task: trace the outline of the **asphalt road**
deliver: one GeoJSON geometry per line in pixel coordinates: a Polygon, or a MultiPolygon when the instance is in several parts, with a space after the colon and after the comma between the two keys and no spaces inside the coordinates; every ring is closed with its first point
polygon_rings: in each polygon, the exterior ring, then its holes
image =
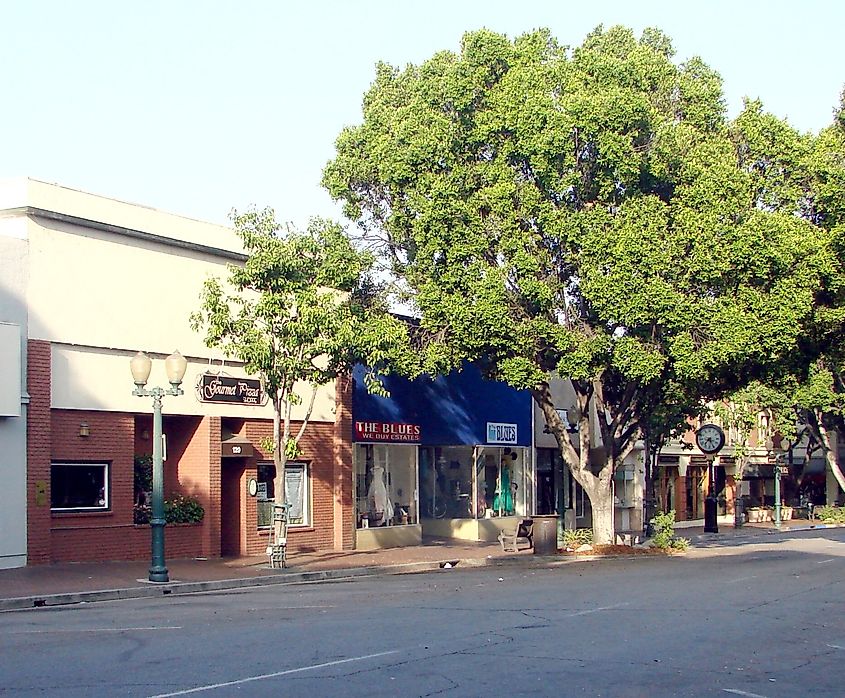
{"type": "Polygon", "coordinates": [[[844,610],[845,530],[772,536],[764,542],[697,549],[684,557],[631,559],[569,564],[471,569],[307,585],[266,587],[190,596],[143,599],[0,613],[0,695],[31,696],[367,696],[767,696],[845,696],[845,619],[844,610]]]}

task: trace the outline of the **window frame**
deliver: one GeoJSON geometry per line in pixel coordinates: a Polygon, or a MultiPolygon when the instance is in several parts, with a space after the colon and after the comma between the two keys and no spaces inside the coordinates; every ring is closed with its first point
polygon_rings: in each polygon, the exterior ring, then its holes
{"type": "MultiPolygon", "coordinates": [[[[311,462],[304,460],[294,460],[286,462],[286,479],[293,468],[301,469],[303,473],[303,479],[302,508],[303,514],[301,522],[294,523],[289,521],[288,528],[309,528],[313,526],[312,519],[312,501],[311,462]]],[[[256,476],[262,468],[268,468],[273,475],[269,482],[271,483],[275,477],[275,464],[271,461],[261,461],[256,464],[256,476]]],[[[269,530],[272,526],[272,516],[267,524],[260,525],[256,518],[257,530],[269,530]]],[[[275,502],[275,491],[272,497],[260,501],[275,502]]],[[[266,481],[259,478],[260,483],[266,481]]],[[[288,490],[286,486],[286,494],[288,490]]]]}
{"type": "Polygon", "coordinates": [[[51,513],[92,513],[111,512],[111,479],[112,465],[111,461],[56,460],[50,462],[51,468],[50,484],[51,488],[50,501],[50,507],[51,513]],[[103,505],[87,506],[55,506],[53,500],[55,492],[53,471],[54,467],[73,468],[84,468],[101,467],[103,471],[103,505]]]}

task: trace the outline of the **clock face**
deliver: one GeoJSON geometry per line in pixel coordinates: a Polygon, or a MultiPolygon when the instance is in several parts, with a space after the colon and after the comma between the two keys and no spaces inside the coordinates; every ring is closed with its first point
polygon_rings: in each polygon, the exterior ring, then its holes
{"type": "Polygon", "coordinates": [[[696,442],[700,450],[705,453],[710,454],[717,453],[724,446],[724,433],[718,426],[710,424],[705,424],[696,431],[696,442]]]}

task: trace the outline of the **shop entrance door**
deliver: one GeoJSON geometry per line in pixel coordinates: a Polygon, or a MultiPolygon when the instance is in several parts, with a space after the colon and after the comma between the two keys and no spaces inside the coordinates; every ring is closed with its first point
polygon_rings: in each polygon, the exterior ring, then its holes
{"type": "Polygon", "coordinates": [[[241,549],[242,510],[240,481],[244,469],[224,460],[221,466],[221,556],[238,556],[244,553],[241,549]]]}

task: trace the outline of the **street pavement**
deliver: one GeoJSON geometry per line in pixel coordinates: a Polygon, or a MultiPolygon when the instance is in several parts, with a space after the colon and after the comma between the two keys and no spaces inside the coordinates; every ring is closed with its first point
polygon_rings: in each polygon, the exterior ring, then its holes
{"type": "MultiPolygon", "coordinates": [[[[216,559],[176,559],[167,561],[171,583],[155,584],[147,581],[148,561],[87,563],[63,563],[31,566],[0,571],[0,611],[41,606],[229,589],[248,586],[311,582],[347,577],[422,571],[436,569],[446,565],[478,566],[532,559],[531,552],[504,553],[498,543],[479,543],[434,538],[425,540],[423,545],[370,551],[333,551],[289,556],[288,567],[282,570],[269,568],[266,556],[216,559]]],[[[795,520],[785,522],[780,532],[770,523],[752,524],[737,528],[721,525],[718,534],[705,533],[701,527],[679,529],[676,533],[691,540],[694,546],[703,547],[792,531],[824,528],[818,522],[795,520]]]]}
{"type": "Polygon", "coordinates": [[[600,696],[621,697],[704,696],[774,698],[844,695],[845,616],[841,613],[845,567],[845,529],[769,533],[752,529],[703,540],[685,555],[667,557],[646,555],[577,561],[530,556],[473,567],[460,565],[417,574],[377,574],[314,584],[282,584],[181,595],[0,612],[0,694],[16,696],[155,696],[205,695],[390,697],[397,696],[600,696]]]}

